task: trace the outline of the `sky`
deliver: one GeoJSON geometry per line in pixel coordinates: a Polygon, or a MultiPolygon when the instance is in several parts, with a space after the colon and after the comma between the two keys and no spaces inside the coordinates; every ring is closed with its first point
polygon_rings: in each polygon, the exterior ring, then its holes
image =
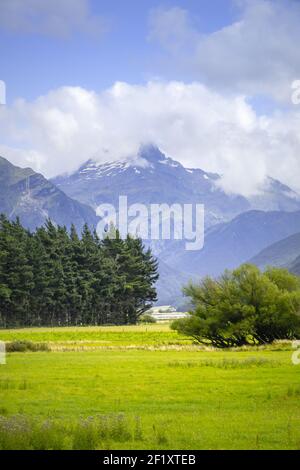
{"type": "Polygon", "coordinates": [[[0,0],[0,79],[6,83],[6,105],[0,105],[0,154],[19,166],[29,166],[49,177],[74,170],[90,157],[102,162],[136,155],[141,144],[151,142],[157,145],[169,156],[189,167],[195,167],[222,174],[222,186],[226,191],[247,195],[258,193],[267,175],[274,177],[300,192],[300,106],[297,102],[300,76],[300,2],[296,0],[167,0],[25,0],[0,0]]]}

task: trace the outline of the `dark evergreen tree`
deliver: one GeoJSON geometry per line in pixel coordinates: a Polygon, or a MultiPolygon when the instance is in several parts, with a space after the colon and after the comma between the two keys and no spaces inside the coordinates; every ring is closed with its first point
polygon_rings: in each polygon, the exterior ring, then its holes
{"type": "Polygon", "coordinates": [[[4,315],[6,312],[6,322],[14,326],[18,325],[22,323],[26,325],[30,323],[30,296],[33,285],[33,275],[32,268],[27,257],[29,234],[21,225],[18,219],[11,223],[2,217],[1,220],[0,253],[1,265],[0,280],[1,290],[4,294],[7,300],[4,307],[4,315]]]}
{"type": "Polygon", "coordinates": [[[99,240],[97,233],[85,225],[80,238],[73,225],[69,234],[65,227],[57,227],[49,220],[34,233],[27,232],[18,221],[12,223],[4,216],[0,216],[0,327],[31,325],[38,325],[119,324],[135,323],[139,317],[156,299],[155,283],[157,279],[157,263],[149,250],[145,251],[141,240],[129,236],[123,241],[118,231],[111,227],[108,236],[103,240],[99,240]]]}

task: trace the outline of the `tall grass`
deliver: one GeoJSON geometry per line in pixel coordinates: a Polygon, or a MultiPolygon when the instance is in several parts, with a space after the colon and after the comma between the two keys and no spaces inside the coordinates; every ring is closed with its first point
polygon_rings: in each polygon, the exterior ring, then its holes
{"type": "Polygon", "coordinates": [[[192,340],[180,335],[176,332],[169,329],[169,324],[142,324],[142,325],[103,327],[78,327],[34,328],[14,329],[8,330],[0,330],[0,340],[7,342],[23,342],[46,343],[52,346],[55,344],[63,344],[67,347],[75,343],[79,345],[103,347],[141,346],[141,347],[166,345],[181,345],[192,344],[192,340]]]}
{"type": "Polygon", "coordinates": [[[30,418],[20,415],[9,417],[0,416],[0,450],[89,450],[104,449],[109,447],[114,443],[120,443],[134,440],[135,441],[142,440],[142,433],[141,424],[139,418],[135,423],[131,423],[122,413],[115,415],[107,415],[97,416],[81,419],[74,423],[68,423],[58,420],[46,420],[42,421],[36,418],[30,418]]]}
{"type": "Polygon", "coordinates": [[[224,358],[220,360],[212,360],[208,359],[204,360],[190,362],[188,361],[174,361],[168,363],[168,367],[188,368],[195,367],[210,367],[222,369],[240,369],[252,367],[259,367],[263,366],[268,367],[275,367],[280,365],[280,362],[272,359],[262,358],[249,357],[244,359],[224,358]]]}
{"type": "Polygon", "coordinates": [[[31,352],[46,351],[50,351],[50,347],[45,343],[35,343],[31,341],[25,340],[15,340],[17,341],[13,341],[6,343],[6,352],[10,353],[15,352],[31,352]]]}

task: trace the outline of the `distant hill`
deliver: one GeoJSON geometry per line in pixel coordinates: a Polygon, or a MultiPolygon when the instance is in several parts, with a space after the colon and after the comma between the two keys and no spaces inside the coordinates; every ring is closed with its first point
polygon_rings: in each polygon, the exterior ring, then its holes
{"type": "Polygon", "coordinates": [[[300,256],[298,256],[294,261],[287,266],[290,271],[295,274],[299,276],[300,276],[300,256]]]}
{"type": "Polygon", "coordinates": [[[225,269],[231,269],[250,259],[256,254],[267,247],[293,234],[300,232],[300,211],[292,213],[286,212],[273,212],[251,211],[240,215],[233,220],[225,224],[221,224],[214,227],[207,232],[205,243],[203,250],[198,252],[189,251],[185,251],[181,248],[176,251],[174,245],[170,249],[165,251],[161,256],[162,260],[175,269],[180,271],[188,268],[189,272],[197,276],[212,275],[218,275],[225,269]]]}
{"type": "Polygon", "coordinates": [[[285,267],[291,265],[300,254],[300,232],[295,234],[277,242],[269,246],[252,258],[250,260],[251,263],[255,264],[262,269],[269,265],[277,267],[285,267]]]}
{"type": "Polygon", "coordinates": [[[159,269],[160,277],[157,283],[157,292],[160,305],[163,305],[172,298],[172,304],[177,306],[182,305],[189,302],[183,300],[182,287],[188,284],[189,280],[194,279],[195,281],[196,276],[183,271],[176,270],[168,265],[164,261],[160,260],[159,265],[159,269]]]}
{"type": "Polygon", "coordinates": [[[79,232],[85,222],[92,226],[96,226],[98,219],[93,209],[86,205],[74,200],[68,196],[60,189],[41,175],[28,168],[22,169],[13,165],[3,157],[0,157],[0,213],[6,214],[11,220],[18,216],[25,227],[33,230],[37,227],[43,225],[46,219],[49,218],[56,224],[65,225],[69,228],[72,222],[76,227],[79,232]]]}

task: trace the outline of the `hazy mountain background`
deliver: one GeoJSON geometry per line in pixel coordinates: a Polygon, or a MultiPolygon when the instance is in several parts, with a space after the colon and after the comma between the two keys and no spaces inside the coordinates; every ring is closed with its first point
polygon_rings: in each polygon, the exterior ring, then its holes
{"type": "Polygon", "coordinates": [[[181,204],[188,203],[205,205],[206,223],[207,228],[217,223],[229,221],[238,214],[253,209],[266,210],[295,211],[300,209],[300,197],[288,187],[271,178],[267,178],[261,193],[249,198],[233,194],[227,194],[219,187],[220,175],[206,172],[200,169],[191,169],[185,168],[178,162],[166,156],[154,145],[148,145],[141,148],[139,154],[130,160],[111,162],[100,164],[90,159],[78,169],[75,173],[54,178],[52,182],[70,196],[95,208],[102,203],[109,203],[117,206],[119,195],[127,195],[129,204],[138,202],[143,204],[160,203],[172,204],[177,202],[181,204]]]}
{"type": "Polygon", "coordinates": [[[260,252],[250,259],[250,262],[255,264],[262,269],[263,269],[270,265],[278,267],[289,267],[295,260],[299,256],[300,252],[300,233],[295,233],[297,234],[292,235],[269,246],[260,252]]]}
{"type": "Polygon", "coordinates": [[[249,261],[254,264],[255,264],[262,269],[264,269],[268,266],[273,266],[277,267],[286,268],[290,271],[295,274],[300,275],[300,232],[295,234],[269,246],[265,249],[260,252],[249,261]]]}
{"type": "Polygon", "coordinates": [[[263,268],[267,265],[287,266],[295,272],[299,270],[300,242],[300,197],[288,187],[271,178],[267,178],[259,193],[248,198],[238,195],[225,193],[220,186],[220,175],[206,172],[200,169],[189,169],[164,154],[153,144],[141,147],[139,154],[129,159],[101,164],[94,160],[88,160],[74,173],[59,176],[49,181],[39,174],[30,169],[21,169],[12,165],[5,158],[0,158],[0,212],[4,212],[11,218],[19,216],[23,224],[31,229],[42,224],[48,217],[58,224],[69,226],[73,221],[79,231],[85,222],[96,227],[99,220],[94,210],[103,203],[113,204],[117,208],[120,195],[127,195],[129,204],[140,203],[148,206],[152,204],[205,204],[205,244],[202,251],[185,251],[185,241],[170,240],[164,241],[145,240],[145,244],[150,245],[160,262],[160,279],[157,285],[159,304],[181,305],[184,301],[181,291],[183,285],[191,279],[198,279],[207,274],[217,275],[227,268],[234,268],[243,262],[250,261],[263,268]]]}
{"type": "Polygon", "coordinates": [[[224,192],[219,185],[220,175],[206,172],[200,169],[189,169],[165,155],[154,145],[142,146],[138,155],[130,160],[111,162],[100,164],[90,159],[71,175],[63,175],[53,179],[54,183],[71,197],[90,205],[96,209],[101,203],[109,203],[117,207],[119,195],[127,195],[129,204],[138,203],[149,204],[202,203],[205,207],[205,222],[206,234],[204,250],[197,252],[185,251],[185,242],[175,240],[156,242],[149,242],[160,261],[161,276],[158,285],[159,303],[182,303],[181,287],[190,279],[197,279],[206,274],[218,275],[226,268],[232,268],[247,260],[269,245],[300,230],[300,197],[288,187],[271,178],[266,178],[260,193],[249,198],[224,192]]]}
{"type": "Polygon", "coordinates": [[[300,276],[300,256],[298,256],[293,262],[288,265],[288,269],[293,273],[299,276],[300,276]]]}
{"type": "Polygon", "coordinates": [[[182,267],[188,265],[190,272],[203,276],[207,274],[216,275],[220,273],[226,268],[231,269],[246,261],[263,249],[272,244],[296,232],[300,232],[300,211],[291,213],[279,211],[273,212],[253,211],[249,211],[238,216],[228,223],[217,225],[206,232],[204,248],[200,251],[196,252],[191,252],[183,250],[176,252],[174,245],[165,251],[162,255],[162,259],[178,270],[182,267]]]}

